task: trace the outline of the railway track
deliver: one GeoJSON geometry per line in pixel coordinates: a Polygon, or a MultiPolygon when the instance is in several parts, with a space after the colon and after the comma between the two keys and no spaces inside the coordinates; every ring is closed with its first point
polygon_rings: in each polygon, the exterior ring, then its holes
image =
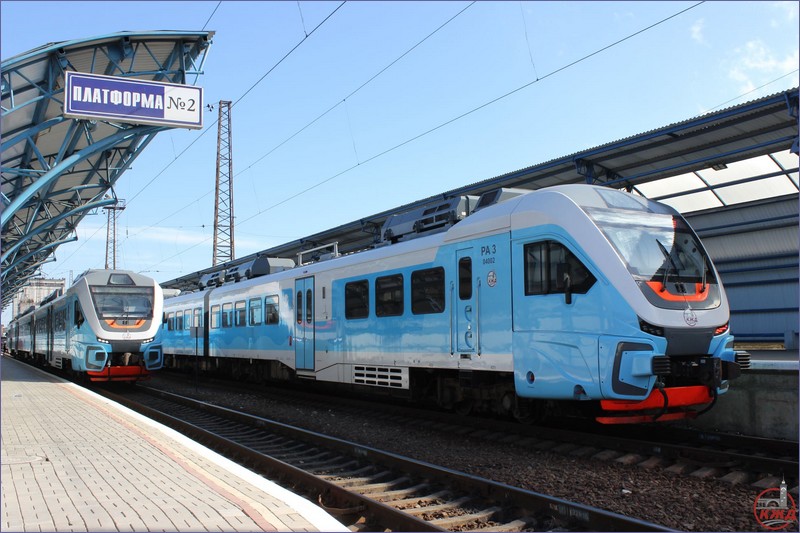
{"type": "MultiPolygon", "coordinates": [[[[488,440],[515,440],[517,444],[579,457],[597,456],[627,464],[638,464],[645,468],[660,467],[680,475],[720,479],[732,484],[749,484],[764,489],[775,480],[785,479],[791,488],[798,486],[798,442],[694,430],[670,426],[612,427],[580,423],[540,426],[529,426],[510,421],[481,417],[459,415],[414,407],[326,395],[300,390],[282,388],[276,391],[260,387],[252,390],[259,395],[273,396],[278,400],[315,407],[333,405],[360,415],[388,419],[397,424],[415,426],[425,425],[430,429],[469,435],[488,440]]],[[[228,389],[230,383],[212,381],[208,384],[228,389]]],[[[248,390],[246,385],[237,384],[236,391],[248,390]]],[[[159,379],[172,380],[178,376],[163,376],[159,379]]]]}
{"type": "Polygon", "coordinates": [[[452,531],[523,531],[544,530],[575,531],[669,531],[665,527],[580,504],[513,487],[340,439],[170,393],[137,387],[123,396],[109,391],[97,391],[108,397],[179,431],[316,500],[327,510],[355,530],[452,531]]]}

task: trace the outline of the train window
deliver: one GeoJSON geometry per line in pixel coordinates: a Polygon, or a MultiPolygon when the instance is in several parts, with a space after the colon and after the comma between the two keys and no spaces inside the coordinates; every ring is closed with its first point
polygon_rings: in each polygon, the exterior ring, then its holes
{"type": "Polygon", "coordinates": [[[194,310],[193,323],[193,327],[200,327],[201,325],[202,309],[200,308],[195,308],[194,310]]]}
{"type": "Polygon", "coordinates": [[[569,285],[571,293],[584,294],[595,284],[596,279],[580,260],[562,244],[554,241],[544,241],[529,244],[524,247],[525,264],[525,295],[532,295],[565,293],[569,285]]]}
{"type": "Polygon", "coordinates": [[[412,314],[425,314],[442,313],[445,309],[445,273],[442,267],[416,271],[411,273],[411,287],[412,309],[412,314]]]}
{"type": "Polygon", "coordinates": [[[74,306],[74,326],[81,327],[85,320],[79,301],[75,299],[74,306]]]}
{"type": "Polygon", "coordinates": [[[184,328],[185,330],[189,330],[191,329],[193,320],[192,319],[192,315],[193,311],[191,309],[187,309],[184,313],[184,328]]]}
{"type": "Polygon", "coordinates": [[[458,262],[459,286],[459,296],[460,300],[469,300],[472,296],[472,266],[471,257],[462,257],[458,262]]]}
{"type": "Polygon", "coordinates": [[[234,318],[236,327],[242,327],[246,325],[246,301],[237,301],[234,305],[235,311],[234,318]]]}
{"type": "Polygon", "coordinates": [[[279,324],[279,297],[276,295],[265,297],[265,323],[268,325],[279,324]]]}
{"type": "Polygon", "coordinates": [[[55,312],[54,319],[54,329],[57,331],[62,332],[66,331],[66,319],[67,309],[63,308],[55,312]]]}
{"type": "Polygon", "coordinates": [[[220,327],[220,305],[213,305],[210,309],[210,328],[215,329],[220,327]]]}
{"type": "Polygon", "coordinates": [[[263,319],[262,314],[262,303],[260,298],[249,299],[249,325],[254,326],[262,324],[263,319]]]}
{"type": "Polygon", "coordinates": [[[120,273],[115,273],[110,275],[107,285],[127,285],[131,286],[136,285],[132,279],[128,274],[120,273]]]}
{"type": "Polygon", "coordinates": [[[230,328],[233,324],[232,316],[233,314],[233,303],[222,303],[221,326],[223,328],[230,328]]]}
{"type": "Polygon", "coordinates": [[[367,280],[345,283],[345,317],[348,319],[358,319],[368,317],[369,313],[369,283],[367,280]]]}
{"type": "Polygon", "coordinates": [[[306,321],[308,324],[312,324],[313,312],[313,297],[311,289],[306,289],[306,321]]]}
{"type": "Polygon", "coordinates": [[[546,242],[526,245],[524,249],[525,263],[525,295],[542,294],[547,294],[547,252],[548,246],[546,242]]]}
{"type": "Polygon", "coordinates": [[[171,312],[167,314],[167,330],[170,331],[174,330],[174,314],[175,313],[171,312]]]}
{"type": "Polygon", "coordinates": [[[298,291],[296,295],[296,320],[297,324],[302,324],[303,320],[302,309],[303,305],[303,298],[302,291],[298,291]]]}
{"type": "Polygon", "coordinates": [[[175,331],[179,331],[183,330],[184,314],[182,310],[176,312],[175,319],[175,331]]]}
{"type": "Polygon", "coordinates": [[[375,294],[376,302],[375,309],[376,315],[380,317],[389,316],[397,316],[402,315],[404,310],[403,289],[403,278],[402,274],[394,275],[376,278],[375,283],[375,294]]]}

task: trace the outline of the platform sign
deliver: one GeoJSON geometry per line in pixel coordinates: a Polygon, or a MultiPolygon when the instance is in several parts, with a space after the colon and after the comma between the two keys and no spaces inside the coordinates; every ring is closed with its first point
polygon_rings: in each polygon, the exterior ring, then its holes
{"type": "Polygon", "coordinates": [[[71,118],[88,118],[109,120],[128,123],[158,125],[199,129],[203,127],[202,121],[203,93],[202,88],[186,85],[67,71],[65,92],[64,115],[71,118]]]}

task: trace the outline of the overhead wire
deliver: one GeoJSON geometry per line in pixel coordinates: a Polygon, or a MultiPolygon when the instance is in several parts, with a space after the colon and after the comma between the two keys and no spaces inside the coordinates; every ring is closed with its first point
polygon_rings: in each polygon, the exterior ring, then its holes
{"type": "Polygon", "coordinates": [[[200,31],[204,31],[215,14],[219,8],[223,0],[219,0],[219,1],[209,17],[208,18],[200,31]]]}
{"type": "Polygon", "coordinates": [[[351,171],[364,164],[372,161],[464,118],[476,112],[494,104],[535,84],[585,61],[596,55],[605,51],[668,21],[704,3],[703,0],[661,20],[612,43],[548,73],[543,76],[516,88],[486,102],[404,141],[397,144],[327,178],[279,202],[261,210],[252,216],[241,220],[240,223],[246,222],[263,213],[335,179],[351,171]]]}
{"type": "MultiPolygon", "coordinates": [[[[492,105],[537,83],[564,71],[637,36],[671,20],[703,4],[706,0],[703,0],[692,5],[622,38],[616,41],[552,71],[534,80],[505,93],[444,122],[353,165],[255,213],[249,217],[239,220],[239,224],[245,223],[266,212],[286,203],[339,177],[363,165],[398,149],[468,116],[480,110],[492,105]]],[[[309,125],[314,123],[341,103],[341,101],[313,121],[309,125]]],[[[195,245],[184,251],[191,250],[195,245]]],[[[164,261],[171,259],[174,255],[164,261]]]]}
{"type": "Polygon", "coordinates": [[[247,166],[235,175],[240,175],[248,170],[265,158],[290,141],[356,94],[365,87],[429,39],[436,34],[471,7],[477,2],[473,1],[455,14],[435,29],[381,69],[351,92],[301,128],[247,166]]]}
{"type": "MultiPolygon", "coordinates": [[[[232,108],[245,97],[258,85],[301,45],[308,39],[340,9],[348,0],[343,0],[332,12],[308,33],[304,30],[305,36],[288,52],[262,76],[247,89],[231,106],[232,108]]],[[[205,129],[160,171],[127,201],[127,206],[140,195],[182,156],[204,136],[219,120],[215,120],[205,129]]],[[[72,258],[83,246],[93,238],[102,227],[102,225],[98,230],[76,248],[64,261],[65,262],[72,258]]],[[[220,0],[211,15],[206,22],[206,26],[221,4],[220,0]]],[[[207,193],[182,209],[177,212],[179,212],[211,193],[207,193]]],[[[154,225],[144,229],[152,228],[154,225]]],[[[170,218],[166,217],[162,221],[170,218]]],[[[126,237],[126,240],[131,237],[126,237]]]]}
{"type": "MultiPolygon", "coordinates": [[[[315,27],[291,49],[263,75],[257,80],[241,95],[231,104],[231,109],[243,99],[283,62],[308,39],[348,1],[344,0],[321,22],[315,27]]],[[[132,198],[128,200],[129,204],[145,190],[173,164],[208,132],[212,130],[212,126],[216,125],[219,120],[215,120],[205,129],[170,162],[155,176],[138,191],[132,198]]]]}
{"type": "Polygon", "coordinates": [[[525,18],[523,6],[523,1],[521,0],[519,2],[520,8],[520,12],[523,24],[527,49],[532,67],[533,69],[534,75],[538,80],[538,73],[536,69],[530,44],[528,33],[527,23],[525,18]]]}
{"type": "MultiPolygon", "coordinates": [[[[87,239],[86,239],[64,260],[64,262],[68,261],[88,242],[92,240],[99,230],[103,229],[103,226],[101,226],[87,239]]],[[[214,15],[222,4],[222,0],[219,0],[219,1],[214,9],[208,17],[205,24],[203,24],[203,28],[199,31],[205,31],[205,30],[208,25],[208,24],[214,16],[214,15]]],[[[175,152],[175,142],[173,139],[172,144],[172,149],[173,155],[175,152]]],[[[174,159],[171,161],[174,162],[181,156],[179,155],[175,155],[174,159]]],[[[141,190],[135,194],[131,200],[140,194],[142,192],[141,190]]],[[[145,188],[156,179],[154,177],[146,186],[145,184],[145,188]]],[[[173,163],[171,163],[164,168],[165,171],[172,164],[173,163]]],[[[124,240],[128,240],[129,237],[126,235],[124,240]]],[[[181,152],[182,156],[183,152],[181,152]]],[[[161,172],[163,173],[163,169],[161,172]]],[[[160,172],[159,175],[161,174],[160,172]]]]}
{"type": "Polygon", "coordinates": [[[299,0],[296,1],[297,5],[300,16],[303,29],[304,33],[308,36],[308,33],[306,29],[304,18],[300,4],[299,0]]]}
{"type": "MultiPolygon", "coordinates": [[[[245,172],[286,144],[352,97],[405,57],[410,53],[444,28],[477,2],[473,1],[460,10],[420,40],[385,66],[332,106],[258,158],[242,170],[235,173],[234,178],[241,175],[245,172]]],[[[163,221],[168,219],[189,207],[185,206],[169,215],[152,225],[147,227],[132,236],[134,237],[143,231],[157,226],[163,221]]],[[[201,199],[213,193],[215,189],[211,189],[193,202],[189,204],[192,205],[201,199]]],[[[178,155],[178,157],[182,156],[185,151],[178,155]]],[[[358,159],[357,151],[356,158],[358,159]]]]}
{"type": "Polygon", "coordinates": [[[734,98],[726,101],[713,107],[706,111],[706,113],[722,107],[738,100],[747,95],[760,90],[771,84],[791,75],[797,73],[800,69],[795,69],[781,76],[763,84],[746,92],[741,94],[734,98]]]}

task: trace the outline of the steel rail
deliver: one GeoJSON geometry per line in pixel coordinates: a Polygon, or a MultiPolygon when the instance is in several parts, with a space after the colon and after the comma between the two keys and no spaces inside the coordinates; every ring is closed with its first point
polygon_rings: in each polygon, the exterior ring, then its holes
{"type": "MultiPolygon", "coordinates": [[[[219,418],[287,437],[320,448],[416,477],[426,483],[446,486],[451,491],[469,495],[489,502],[487,514],[502,508],[520,510],[522,516],[547,516],[575,530],[603,531],[671,531],[662,526],[573,502],[514,487],[340,439],[167,392],[147,389],[148,394],[219,418]]],[[[266,475],[277,477],[306,490],[362,511],[384,526],[394,530],[415,531],[445,531],[451,520],[427,521],[366,496],[352,492],[341,486],[278,459],[266,456],[250,447],[173,416],[145,406],[134,400],[116,395],[108,395],[113,399],[216,449],[226,450],[266,475]]],[[[520,529],[526,527],[526,521],[512,520],[508,524],[517,524],[520,529]]]]}
{"type": "MultiPolygon", "coordinates": [[[[741,469],[760,474],[785,476],[788,482],[795,480],[800,468],[798,461],[798,442],[696,430],[671,426],[650,425],[629,427],[598,426],[586,421],[577,421],[556,425],[530,425],[494,418],[467,416],[403,405],[379,404],[389,414],[416,420],[425,419],[442,426],[474,427],[479,430],[549,441],[573,443],[623,452],[650,455],[705,467],[741,469]]],[[[319,392],[299,391],[282,388],[280,394],[284,401],[288,395],[308,401],[335,402],[346,408],[353,408],[363,413],[366,406],[375,410],[376,403],[354,398],[323,396],[319,392]]],[[[266,394],[262,387],[257,393],[266,394]]],[[[219,386],[227,386],[222,381],[219,386]]]]}

